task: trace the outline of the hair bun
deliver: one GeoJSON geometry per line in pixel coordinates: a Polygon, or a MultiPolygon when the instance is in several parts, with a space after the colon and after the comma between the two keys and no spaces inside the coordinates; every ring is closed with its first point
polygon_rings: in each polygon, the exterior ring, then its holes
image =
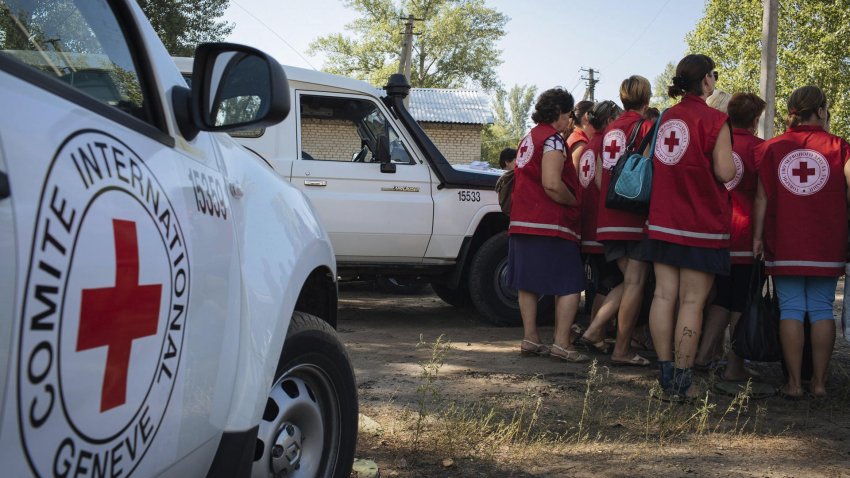
{"type": "Polygon", "coordinates": [[[672,84],[678,88],[682,89],[683,90],[687,90],[688,86],[688,83],[686,78],[679,76],[674,76],[672,79],[672,84]]]}

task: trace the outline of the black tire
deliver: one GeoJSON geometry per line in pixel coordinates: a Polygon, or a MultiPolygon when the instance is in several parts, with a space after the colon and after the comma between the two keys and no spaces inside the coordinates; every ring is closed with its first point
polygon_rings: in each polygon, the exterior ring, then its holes
{"type": "Polygon", "coordinates": [[[402,295],[412,295],[421,294],[427,288],[428,283],[419,281],[422,279],[416,278],[394,277],[388,277],[384,276],[376,279],[376,285],[380,291],[387,293],[402,295]]]}
{"type": "MultiPolygon", "coordinates": [[[[508,235],[506,231],[497,234],[488,239],[477,251],[471,263],[468,284],[471,300],[478,312],[494,325],[515,327],[523,325],[517,300],[517,291],[507,285],[508,241],[508,235]]],[[[538,315],[537,320],[539,324],[551,324],[554,319],[554,298],[550,296],[542,296],[538,304],[538,315]]]]}
{"type": "Polygon", "coordinates": [[[441,298],[445,302],[456,307],[466,307],[472,304],[468,288],[465,283],[461,283],[458,288],[453,289],[442,283],[431,283],[431,286],[436,295],[441,298]]]}
{"type": "Polygon", "coordinates": [[[358,429],[358,407],[356,382],[347,352],[331,326],[315,316],[296,311],[293,315],[268,401],[259,428],[252,477],[271,477],[275,476],[300,477],[326,476],[349,477],[352,468],[358,429]]]}

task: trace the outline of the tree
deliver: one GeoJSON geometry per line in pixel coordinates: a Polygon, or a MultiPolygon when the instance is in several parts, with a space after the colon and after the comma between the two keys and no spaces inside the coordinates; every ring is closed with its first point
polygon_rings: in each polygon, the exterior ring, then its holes
{"type": "Polygon", "coordinates": [[[222,40],[233,31],[233,24],[217,20],[224,15],[230,0],[139,0],[138,3],[150,21],[154,29],[170,54],[176,56],[192,56],[195,48],[199,43],[222,40]]]}
{"type": "MultiPolygon", "coordinates": [[[[850,97],[846,93],[850,88],[850,51],[847,46],[850,35],[850,0],[826,0],[815,2],[803,0],[780,0],[777,56],[776,113],[774,121],[778,131],[782,131],[787,113],[787,99],[795,88],[811,84],[822,88],[830,102],[832,132],[846,138],[850,132],[850,97]]],[[[693,32],[688,34],[687,41],[691,52],[707,54],[717,63],[720,75],[717,87],[730,92],[758,92],[761,53],[762,5],[761,0],[745,0],[738,2],[728,2],[721,0],[706,0],[705,13],[693,32]]]]}
{"type": "Polygon", "coordinates": [[[657,108],[660,110],[670,107],[677,103],[677,100],[669,97],[667,92],[670,85],[672,85],[672,79],[675,74],[676,64],[672,62],[667,63],[663,72],[656,77],[653,86],[653,95],[650,101],[650,106],[657,108]]]}
{"type": "Polygon", "coordinates": [[[501,88],[497,90],[492,103],[492,108],[494,112],[494,123],[485,128],[482,135],[482,160],[487,161],[493,165],[498,165],[499,153],[506,147],[515,148],[528,130],[528,120],[536,93],[536,87],[528,85],[515,85],[507,92],[501,88]]]}
{"type": "Polygon", "coordinates": [[[393,0],[347,0],[346,5],[359,13],[361,17],[348,24],[345,29],[354,34],[354,38],[333,34],[313,40],[308,50],[309,55],[321,52],[328,54],[324,71],[365,80],[377,86],[383,86],[391,74],[397,72],[403,41],[402,17],[410,15],[422,21],[416,23],[413,45],[411,75],[409,80],[414,87],[433,88],[454,88],[473,85],[489,90],[499,85],[495,69],[501,62],[501,51],[494,45],[505,33],[503,28],[509,18],[494,9],[485,7],[484,0],[401,0],[400,6],[393,0]]]}

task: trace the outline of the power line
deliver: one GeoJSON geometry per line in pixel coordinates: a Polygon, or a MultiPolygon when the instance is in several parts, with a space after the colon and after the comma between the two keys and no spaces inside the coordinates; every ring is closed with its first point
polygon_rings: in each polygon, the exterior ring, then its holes
{"type": "Polygon", "coordinates": [[[602,69],[608,69],[611,65],[615,64],[638,42],[657,19],[667,6],[671,0],[667,0],[662,6],[656,13],[650,22],[647,23],[642,31],[638,35],[633,37],[634,38],[632,42],[628,47],[623,50],[619,56],[602,69]]]}
{"type": "Polygon", "coordinates": [[[314,70],[318,69],[313,65],[295,48],[285,39],[279,34],[265,23],[259,18],[253,14],[244,7],[234,0],[231,0],[231,4],[232,3],[241,9],[247,14],[258,22],[279,39],[292,50],[308,65],[314,70]]]}

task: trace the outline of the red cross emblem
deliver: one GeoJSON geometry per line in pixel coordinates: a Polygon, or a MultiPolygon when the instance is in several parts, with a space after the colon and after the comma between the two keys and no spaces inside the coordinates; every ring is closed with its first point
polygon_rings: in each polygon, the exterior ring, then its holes
{"type": "Polygon", "coordinates": [[[676,131],[672,131],[669,137],[665,138],[664,143],[668,148],[668,152],[672,153],[674,150],[674,148],[680,144],[680,140],[676,136],[676,131]]]}
{"type": "Polygon", "coordinates": [[[800,183],[807,183],[809,175],[814,175],[817,171],[813,168],[809,168],[807,161],[801,161],[798,168],[792,170],[792,174],[800,179],[800,183]]]}
{"type": "Polygon", "coordinates": [[[584,174],[585,178],[586,177],[589,175],[590,167],[589,162],[585,162],[581,169],[584,174]]]}
{"type": "Polygon", "coordinates": [[[527,144],[523,144],[520,149],[519,154],[520,156],[524,156],[528,148],[528,146],[527,144]]]}
{"type": "Polygon", "coordinates": [[[101,413],[126,403],[127,378],[133,340],[157,334],[162,284],[139,285],[139,254],[135,222],[115,219],[113,223],[116,259],[116,273],[115,286],[83,290],[79,330],[76,351],[82,351],[104,346],[108,348],[101,400],[101,413]]]}
{"type": "Polygon", "coordinates": [[[616,139],[604,148],[604,151],[610,155],[609,157],[613,159],[618,154],[621,149],[621,148],[617,143],[616,139]]]}

